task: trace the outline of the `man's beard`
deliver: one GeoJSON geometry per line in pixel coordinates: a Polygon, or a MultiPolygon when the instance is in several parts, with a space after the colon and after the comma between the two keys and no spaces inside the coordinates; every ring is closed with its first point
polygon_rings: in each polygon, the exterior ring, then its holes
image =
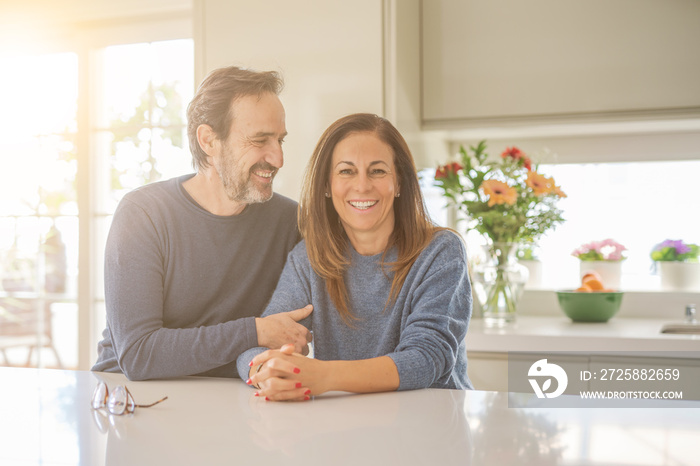
{"type": "Polygon", "coordinates": [[[273,172],[273,178],[276,173],[276,168],[268,163],[262,162],[255,164],[249,171],[245,172],[231,152],[225,151],[221,160],[220,166],[215,168],[222,182],[225,191],[229,199],[235,202],[247,204],[262,203],[270,200],[273,194],[272,186],[272,182],[262,185],[255,182],[251,177],[253,171],[262,170],[273,172]]]}

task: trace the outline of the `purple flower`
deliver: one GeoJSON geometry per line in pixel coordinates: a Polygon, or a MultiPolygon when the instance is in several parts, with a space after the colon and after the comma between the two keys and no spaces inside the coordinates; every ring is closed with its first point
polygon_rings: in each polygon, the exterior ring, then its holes
{"type": "Polygon", "coordinates": [[[684,254],[690,252],[692,249],[681,240],[666,240],[657,246],[657,250],[661,250],[666,247],[674,248],[676,250],[676,254],[684,254]]]}

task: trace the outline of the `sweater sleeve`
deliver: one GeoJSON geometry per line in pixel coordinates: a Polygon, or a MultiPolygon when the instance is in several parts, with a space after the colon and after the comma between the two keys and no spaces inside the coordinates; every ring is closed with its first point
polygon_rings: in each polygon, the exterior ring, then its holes
{"type": "Polygon", "coordinates": [[[253,316],[214,325],[192,328],[164,328],[164,264],[162,240],[148,215],[137,205],[125,199],[114,216],[105,251],[105,293],[108,329],[119,367],[130,380],[139,380],[183,376],[197,374],[227,365],[231,377],[235,376],[234,362],[241,352],[257,344],[255,322],[253,316]]]}
{"type": "MultiPolygon", "coordinates": [[[[288,258],[274,293],[262,317],[302,308],[312,302],[312,294],[310,288],[310,267],[305,259],[306,251],[303,242],[296,246],[294,250],[289,253],[288,258]]],[[[243,352],[237,359],[237,368],[240,379],[247,380],[250,367],[249,365],[253,358],[268,348],[256,347],[243,352]]],[[[298,323],[313,331],[311,315],[298,323]]]]}
{"type": "Polygon", "coordinates": [[[458,355],[458,351],[465,351],[464,343],[472,310],[471,286],[469,281],[466,254],[462,241],[453,234],[441,235],[450,239],[441,242],[440,247],[423,263],[427,268],[414,290],[410,301],[411,311],[395,351],[388,355],[396,364],[400,378],[399,390],[409,390],[429,387],[436,383],[442,385],[451,377],[458,355]]]}

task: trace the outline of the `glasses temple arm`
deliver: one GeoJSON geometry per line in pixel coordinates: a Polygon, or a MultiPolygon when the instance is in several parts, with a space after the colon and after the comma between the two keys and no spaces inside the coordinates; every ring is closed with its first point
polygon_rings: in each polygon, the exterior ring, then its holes
{"type": "Polygon", "coordinates": [[[133,405],[136,407],[144,408],[151,407],[168,399],[168,398],[166,395],[165,397],[161,399],[150,404],[145,405],[137,404],[133,405]]]}

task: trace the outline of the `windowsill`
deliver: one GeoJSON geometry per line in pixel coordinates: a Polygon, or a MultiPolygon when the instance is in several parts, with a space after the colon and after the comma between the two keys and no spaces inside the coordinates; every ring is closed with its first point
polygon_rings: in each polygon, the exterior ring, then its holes
{"type": "MultiPolygon", "coordinates": [[[[685,318],[685,308],[687,304],[700,304],[700,292],[672,292],[656,290],[623,290],[624,294],[621,308],[616,317],[627,318],[664,319],[670,322],[681,321],[685,318]]],[[[559,306],[555,290],[551,289],[526,289],[518,305],[518,313],[522,315],[537,316],[561,316],[562,312],[559,306]]]]}
{"type": "Polygon", "coordinates": [[[656,357],[697,358],[700,353],[700,335],[673,335],[660,333],[661,328],[669,320],[661,319],[614,317],[606,323],[576,323],[560,314],[556,317],[532,316],[519,315],[514,326],[503,329],[486,328],[482,319],[472,319],[467,337],[467,350],[471,353],[548,352],[600,352],[604,353],[621,352],[630,352],[632,356],[652,356],[656,357]]]}

